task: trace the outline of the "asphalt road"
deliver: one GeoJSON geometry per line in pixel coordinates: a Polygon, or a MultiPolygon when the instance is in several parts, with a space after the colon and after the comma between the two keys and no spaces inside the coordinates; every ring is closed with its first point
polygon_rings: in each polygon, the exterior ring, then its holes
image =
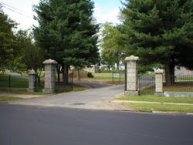
{"type": "Polygon", "coordinates": [[[61,108],[43,107],[22,106],[12,105],[0,105],[0,145],[193,145],[193,116],[178,116],[158,115],[124,112],[93,111],[61,108]]]}

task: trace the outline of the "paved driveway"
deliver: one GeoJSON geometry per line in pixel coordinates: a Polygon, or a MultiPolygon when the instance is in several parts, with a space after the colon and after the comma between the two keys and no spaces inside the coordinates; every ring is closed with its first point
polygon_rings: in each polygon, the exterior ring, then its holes
{"type": "Polygon", "coordinates": [[[104,105],[102,106],[101,105],[101,103],[106,101],[107,102],[117,95],[121,94],[124,90],[124,86],[123,85],[119,85],[113,86],[99,84],[97,85],[93,85],[93,83],[91,83],[93,87],[94,86],[98,88],[87,89],[89,90],[78,92],[63,93],[61,94],[48,96],[46,97],[30,99],[14,102],[11,104],[28,105],[41,106],[45,106],[64,107],[77,108],[96,109],[100,106],[101,107],[104,107],[101,109],[106,109],[104,105]]]}

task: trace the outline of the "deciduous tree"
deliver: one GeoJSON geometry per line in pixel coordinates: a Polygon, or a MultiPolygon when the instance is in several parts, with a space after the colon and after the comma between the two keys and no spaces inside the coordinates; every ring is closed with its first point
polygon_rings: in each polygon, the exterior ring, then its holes
{"type": "Polygon", "coordinates": [[[122,35],[118,27],[119,26],[114,26],[111,24],[108,23],[104,25],[102,33],[102,41],[101,45],[102,51],[102,58],[103,62],[109,65],[110,66],[114,66],[114,64],[117,64],[117,69],[119,69],[119,65],[122,60],[123,57],[125,53],[122,45],[122,35]]]}

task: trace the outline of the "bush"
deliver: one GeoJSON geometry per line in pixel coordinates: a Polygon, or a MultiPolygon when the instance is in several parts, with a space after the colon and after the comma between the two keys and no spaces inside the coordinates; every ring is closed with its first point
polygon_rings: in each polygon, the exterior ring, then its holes
{"type": "Polygon", "coordinates": [[[87,74],[88,79],[89,78],[94,78],[93,74],[89,72],[87,74]]]}

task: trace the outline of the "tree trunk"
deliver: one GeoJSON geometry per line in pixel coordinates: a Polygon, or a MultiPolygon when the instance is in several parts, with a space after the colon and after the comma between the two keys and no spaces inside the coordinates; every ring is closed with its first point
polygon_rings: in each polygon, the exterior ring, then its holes
{"type": "Polygon", "coordinates": [[[57,68],[57,81],[59,84],[60,80],[60,65],[58,63],[57,68]]]}
{"type": "Polygon", "coordinates": [[[39,77],[37,69],[34,69],[35,73],[35,87],[41,86],[40,85],[40,75],[39,77]]]}
{"type": "Polygon", "coordinates": [[[80,69],[77,69],[77,80],[80,81],[81,80],[80,73],[80,69]]]}
{"type": "Polygon", "coordinates": [[[167,64],[165,68],[165,72],[166,86],[170,86],[174,84],[175,82],[175,76],[174,74],[175,72],[174,73],[175,69],[174,71],[175,67],[174,63],[170,63],[168,64],[167,64]]]}
{"type": "Polygon", "coordinates": [[[119,71],[119,65],[120,67],[119,61],[117,61],[117,71],[119,71]]]}
{"type": "Polygon", "coordinates": [[[64,84],[68,84],[69,80],[68,74],[69,66],[64,64],[63,67],[63,82],[64,84]]]}

